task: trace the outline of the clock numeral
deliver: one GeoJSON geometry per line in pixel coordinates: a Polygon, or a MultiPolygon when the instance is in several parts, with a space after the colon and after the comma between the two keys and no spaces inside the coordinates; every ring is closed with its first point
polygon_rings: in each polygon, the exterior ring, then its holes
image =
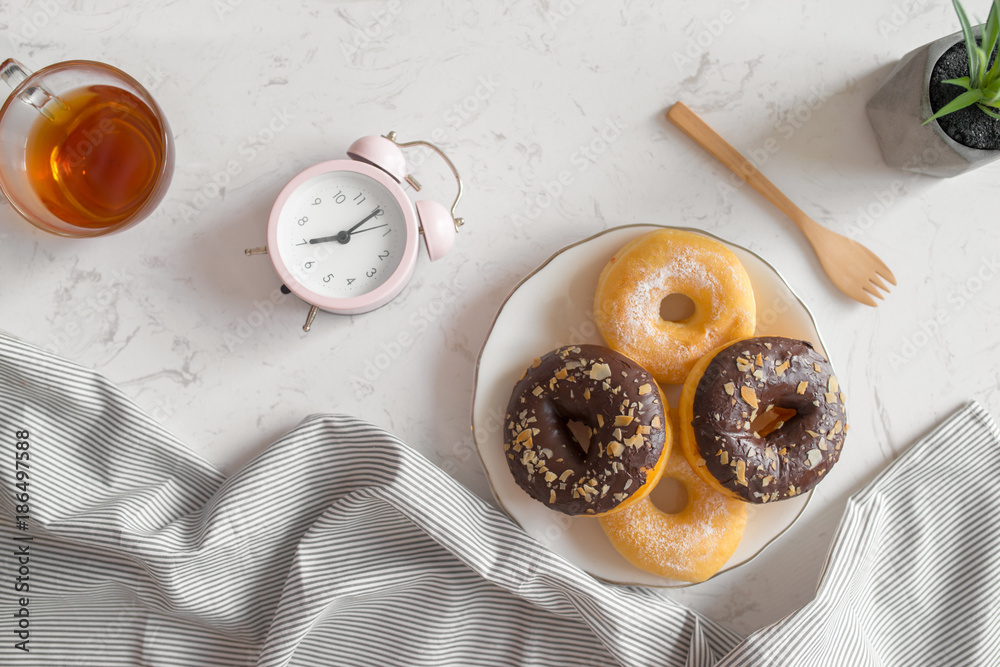
{"type": "Polygon", "coordinates": [[[361,205],[365,200],[366,199],[360,192],[353,200],[358,204],[356,205],[361,205]],[[360,197],[360,202],[359,200],[360,197]]]}
{"type": "Polygon", "coordinates": [[[307,245],[308,245],[308,241],[305,239],[303,239],[302,243],[297,243],[296,246],[307,245]]]}
{"type": "Polygon", "coordinates": [[[310,269],[314,266],[315,262],[313,261],[309,261],[304,264],[304,268],[306,269],[310,269]]]}
{"type": "Polygon", "coordinates": [[[384,211],[380,206],[377,210],[376,208],[376,217],[381,217],[383,214],[384,216],[384,211]]]}
{"type": "Polygon", "coordinates": [[[377,270],[377,269],[373,267],[369,272],[366,272],[366,276],[370,278],[374,276],[376,274],[377,270]]]}
{"type": "Polygon", "coordinates": [[[304,226],[308,221],[308,216],[303,216],[297,220],[298,225],[300,226],[304,226]]]}
{"type": "Polygon", "coordinates": [[[343,194],[342,191],[338,191],[338,193],[333,197],[334,201],[338,204],[342,203],[347,200],[346,199],[346,195],[343,194]]]}
{"type": "Polygon", "coordinates": [[[324,277],[323,280],[325,283],[329,283],[334,277],[334,274],[331,273],[324,277]]]}
{"type": "Polygon", "coordinates": [[[389,253],[390,254],[388,250],[384,250],[386,251],[381,252],[378,256],[380,260],[383,260],[389,257],[389,253]]]}
{"type": "Polygon", "coordinates": [[[347,284],[350,285],[356,280],[352,278],[348,278],[347,280],[347,284]]]}
{"type": "Polygon", "coordinates": [[[311,203],[311,205],[317,205],[321,204],[321,198],[317,197],[311,203]]]}

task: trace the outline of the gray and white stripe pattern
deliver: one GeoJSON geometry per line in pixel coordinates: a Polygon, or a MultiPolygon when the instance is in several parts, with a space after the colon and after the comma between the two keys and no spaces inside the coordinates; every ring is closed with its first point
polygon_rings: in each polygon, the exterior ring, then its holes
{"type": "Polygon", "coordinates": [[[746,640],[653,590],[615,586],[596,581],[534,542],[506,517],[470,493],[408,446],[370,424],[349,417],[311,416],[228,480],[191,452],[102,377],[0,333],[0,633],[0,665],[303,665],[666,665],[677,666],[997,664],[1000,531],[996,530],[1000,493],[975,487],[981,469],[955,452],[1000,453],[998,431],[980,407],[968,406],[918,444],[850,503],[816,599],[796,614],[746,640]],[[27,530],[18,530],[13,442],[19,429],[29,430],[27,530]],[[28,596],[29,653],[17,649],[18,595],[28,596]],[[11,591],[20,566],[17,551],[27,544],[30,592],[11,591]]]}
{"type": "Polygon", "coordinates": [[[1000,485],[991,469],[1000,458],[1000,431],[985,410],[973,403],[962,409],[904,453],[862,491],[850,498],[815,599],[782,621],[751,636],[720,663],[720,667],[760,667],[774,665],[829,667],[1000,666],[1000,485]]]}
{"type": "Polygon", "coordinates": [[[662,665],[709,667],[739,641],[739,636],[651,591],[612,586],[593,580],[529,538],[506,517],[475,497],[409,447],[375,427],[350,417],[310,417],[228,480],[170,436],[117,389],[93,373],[0,334],[0,433],[8,459],[0,469],[4,497],[0,502],[0,578],[7,589],[17,568],[13,538],[30,536],[30,653],[12,649],[15,604],[5,592],[0,615],[0,665],[559,665],[662,665]],[[15,529],[12,435],[21,428],[30,431],[30,511],[27,532],[15,529]]]}

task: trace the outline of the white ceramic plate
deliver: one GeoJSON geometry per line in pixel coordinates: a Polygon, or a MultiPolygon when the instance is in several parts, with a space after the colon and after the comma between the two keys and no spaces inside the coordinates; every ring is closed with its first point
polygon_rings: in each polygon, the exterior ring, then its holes
{"type": "MultiPolygon", "coordinates": [[[[564,248],[519,283],[501,306],[477,361],[472,420],[475,443],[497,503],[528,533],[572,563],[596,577],[616,583],[680,588],[689,584],[648,574],[627,562],[606,539],[598,521],[588,517],[570,517],[551,510],[528,496],[514,481],[503,454],[503,426],[505,409],[515,383],[534,358],[564,344],[603,343],[592,317],[593,298],[599,273],[616,251],[632,239],[659,227],[648,224],[614,228],[564,248]]],[[[808,340],[828,358],[810,312],[775,270],[756,254],[700,231],[689,229],[721,241],[739,257],[752,281],[757,307],[757,335],[778,335],[808,340]]],[[[721,571],[732,569],[752,559],[793,524],[805,507],[812,493],[771,504],[749,507],[747,525],[740,545],[721,571]]],[[[673,407],[680,387],[663,387],[673,407]]]]}

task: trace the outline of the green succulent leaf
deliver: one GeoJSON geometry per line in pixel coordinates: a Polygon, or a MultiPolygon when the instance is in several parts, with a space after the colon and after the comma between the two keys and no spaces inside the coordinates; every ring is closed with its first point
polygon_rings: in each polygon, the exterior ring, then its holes
{"type": "Polygon", "coordinates": [[[982,27],[982,36],[981,47],[988,57],[996,43],[998,34],[1000,31],[996,18],[996,13],[992,4],[991,9],[986,22],[982,27]]]}
{"type": "Polygon", "coordinates": [[[961,94],[940,109],[923,123],[924,125],[943,116],[968,107],[980,101],[984,96],[982,91],[978,89],[972,89],[961,94]]]}
{"type": "Polygon", "coordinates": [[[967,50],[969,62],[970,77],[973,87],[977,87],[981,81],[981,73],[979,53],[979,46],[976,40],[968,17],[964,9],[958,0],[952,0],[962,28],[963,35],[967,50]]]}
{"type": "Polygon", "coordinates": [[[960,77],[962,78],[951,79],[942,81],[942,83],[946,83],[962,87],[966,90],[970,90],[972,89],[969,77],[960,77]]]}
{"type": "Polygon", "coordinates": [[[985,74],[986,84],[991,84],[995,81],[1000,80],[1000,53],[991,67],[989,64],[989,59],[997,48],[1000,43],[1000,0],[993,0],[984,33],[983,45],[987,54],[986,66],[989,68],[985,74]]]}
{"type": "Polygon", "coordinates": [[[983,104],[977,104],[978,107],[982,112],[995,119],[1000,120],[1000,113],[995,112],[987,106],[983,104]]]}
{"type": "Polygon", "coordinates": [[[991,7],[986,22],[979,26],[981,40],[977,41],[973,28],[966,13],[959,0],[951,0],[962,28],[963,38],[968,56],[969,76],[945,80],[943,83],[957,86],[965,90],[924,121],[924,125],[943,116],[974,105],[990,117],[1000,121],[1000,114],[993,109],[1000,109],[1000,0],[991,0],[991,7]],[[998,54],[994,60],[994,52],[998,54]]]}
{"type": "Polygon", "coordinates": [[[991,0],[990,12],[985,23],[979,26],[981,40],[977,41],[974,30],[960,0],[951,0],[962,28],[963,40],[967,50],[969,69],[969,76],[946,80],[943,82],[961,87],[964,91],[935,113],[924,124],[974,104],[986,114],[1000,121],[1000,115],[992,109],[1000,109],[1000,0],[991,0]],[[994,60],[994,52],[998,54],[994,60]]]}
{"type": "Polygon", "coordinates": [[[993,82],[987,86],[982,89],[984,93],[984,98],[992,100],[1000,97],[1000,80],[993,82]]]}

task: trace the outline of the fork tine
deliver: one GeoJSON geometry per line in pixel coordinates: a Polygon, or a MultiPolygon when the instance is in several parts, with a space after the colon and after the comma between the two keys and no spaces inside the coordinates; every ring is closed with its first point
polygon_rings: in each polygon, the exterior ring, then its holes
{"type": "Polygon", "coordinates": [[[883,264],[880,269],[876,269],[876,273],[888,281],[895,286],[897,283],[895,278],[892,272],[883,264]]]}
{"type": "Polygon", "coordinates": [[[865,251],[870,261],[871,269],[873,271],[893,285],[897,284],[896,279],[892,272],[888,267],[878,256],[865,246],[861,246],[865,251]]]}
{"type": "Polygon", "coordinates": [[[865,285],[862,289],[869,294],[881,300],[885,299],[876,287],[869,283],[865,285]]]}
{"type": "MultiPolygon", "coordinates": [[[[880,278],[877,273],[871,277],[870,280],[875,286],[886,292],[890,289],[884,284],[880,278]]],[[[880,296],[877,293],[876,296],[880,296]]]]}
{"type": "Polygon", "coordinates": [[[897,284],[895,277],[892,272],[880,258],[869,250],[867,251],[874,264],[874,271],[883,278],[893,285],[897,284]]]}
{"type": "Polygon", "coordinates": [[[849,295],[857,301],[865,305],[873,307],[877,307],[877,303],[872,299],[868,292],[862,290],[849,295]]]}

